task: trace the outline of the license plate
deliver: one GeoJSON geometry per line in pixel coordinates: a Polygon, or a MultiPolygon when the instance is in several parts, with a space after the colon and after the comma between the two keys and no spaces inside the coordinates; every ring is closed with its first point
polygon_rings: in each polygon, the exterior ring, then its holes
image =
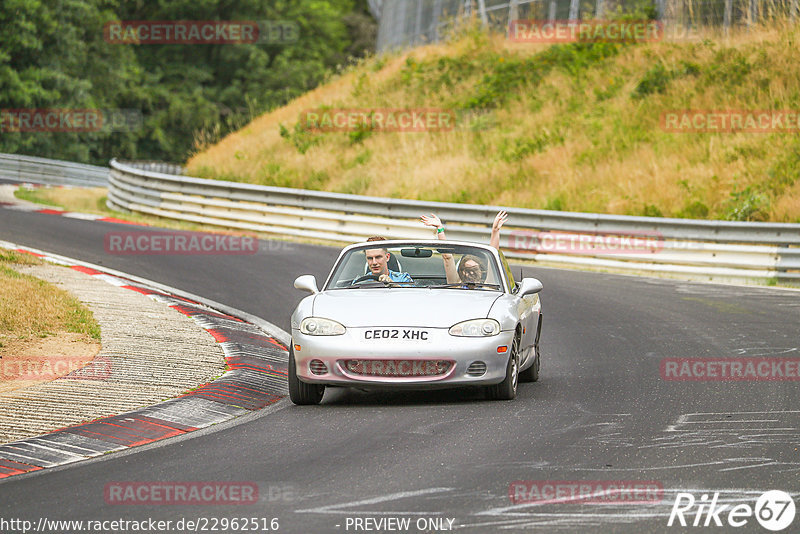
{"type": "Polygon", "coordinates": [[[429,331],[422,329],[407,329],[377,328],[364,331],[364,340],[389,340],[412,341],[429,341],[429,331]]]}

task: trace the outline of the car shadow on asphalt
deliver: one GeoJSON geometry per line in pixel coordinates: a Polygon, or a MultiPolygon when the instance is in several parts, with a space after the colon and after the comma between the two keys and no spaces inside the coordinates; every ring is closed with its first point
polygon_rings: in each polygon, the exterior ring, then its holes
{"type": "MultiPolygon", "coordinates": [[[[492,403],[505,402],[488,399],[483,389],[478,387],[466,387],[446,389],[426,390],[401,390],[375,389],[367,390],[345,387],[328,387],[326,391],[321,404],[331,406],[357,405],[362,406],[393,406],[444,405],[483,402],[492,403]]],[[[521,400],[521,397],[528,398],[536,388],[535,385],[520,384],[517,400],[521,400]]]]}

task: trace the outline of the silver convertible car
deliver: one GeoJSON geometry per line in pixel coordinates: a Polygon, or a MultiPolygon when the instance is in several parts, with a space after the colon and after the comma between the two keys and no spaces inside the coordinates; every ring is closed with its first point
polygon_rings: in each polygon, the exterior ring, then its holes
{"type": "Polygon", "coordinates": [[[311,292],[297,306],[291,318],[292,340],[289,357],[289,388],[291,400],[296,404],[316,404],[321,401],[326,386],[428,389],[473,386],[483,386],[489,398],[510,400],[516,397],[518,380],[538,381],[540,363],[539,344],[542,322],[541,305],[538,294],[542,289],[542,283],[532,277],[515,281],[504,255],[491,246],[456,241],[418,240],[400,241],[384,240],[347,246],[341,252],[321,291],[313,275],[302,275],[295,280],[295,288],[311,292]]]}

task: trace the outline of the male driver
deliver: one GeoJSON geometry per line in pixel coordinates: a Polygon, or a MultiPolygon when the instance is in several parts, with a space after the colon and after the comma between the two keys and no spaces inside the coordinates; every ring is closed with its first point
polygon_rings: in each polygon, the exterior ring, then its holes
{"type": "MultiPolygon", "coordinates": [[[[408,273],[394,271],[389,269],[388,265],[391,255],[386,248],[375,248],[365,250],[367,264],[371,274],[378,275],[378,280],[382,282],[414,282],[408,273]]],[[[387,238],[379,236],[374,236],[367,239],[367,242],[382,241],[387,238]]]]}

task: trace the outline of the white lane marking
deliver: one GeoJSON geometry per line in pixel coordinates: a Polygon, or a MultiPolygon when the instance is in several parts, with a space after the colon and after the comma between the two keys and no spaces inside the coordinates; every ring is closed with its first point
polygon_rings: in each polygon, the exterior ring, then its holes
{"type": "MultiPolygon", "coordinates": [[[[523,508],[538,507],[551,502],[534,502],[493,508],[474,514],[478,516],[505,516],[509,519],[493,522],[461,524],[457,528],[468,528],[484,526],[518,525],[516,526],[553,524],[562,525],[569,520],[578,520],[576,524],[580,524],[599,519],[605,522],[622,518],[641,519],[665,517],[663,512],[632,512],[633,507],[637,509],[659,510],[673,505],[672,496],[682,492],[687,492],[695,494],[711,494],[718,492],[721,497],[718,502],[723,503],[735,503],[745,500],[756,500],[764,491],[758,490],[738,488],[664,488],[663,497],[660,501],[648,503],[572,503],[564,501],[556,503],[560,505],[578,504],[584,506],[594,506],[609,510],[609,513],[597,512],[584,513],[575,511],[555,512],[527,511],[523,508]],[[547,522],[535,521],[539,517],[553,519],[547,522]],[[626,512],[618,512],[621,508],[626,512]]],[[[800,492],[789,492],[794,499],[800,492]]]]}
{"type": "Polygon", "coordinates": [[[94,221],[98,219],[105,217],[101,215],[83,213],[75,212],[63,212],[59,215],[69,218],[84,220],[94,221]]]}
{"type": "Polygon", "coordinates": [[[667,466],[645,467],[634,467],[626,468],[620,467],[608,468],[606,467],[598,468],[567,466],[561,466],[555,465],[549,467],[552,469],[562,469],[572,471],[601,471],[605,472],[614,471],[651,471],[697,467],[722,464],[726,462],[722,461],[710,461],[712,462],[707,462],[692,464],[671,465],[667,466]]]}
{"type": "Polygon", "coordinates": [[[307,509],[295,510],[295,513],[327,513],[350,514],[356,513],[361,514],[384,515],[431,515],[436,513],[429,512],[385,511],[366,511],[360,510],[356,512],[349,510],[340,510],[343,508],[348,508],[397,500],[424,495],[448,492],[456,488],[440,487],[420,490],[394,493],[367,499],[339,504],[330,505],[307,509]]]}
{"type": "MultiPolygon", "coordinates": [[[[731,412],[698,412],[685,414],[681,414],[674,424],[668,425],[664,432],[687,432],[679,426],[693,424],[701,424],[710,425],[718,423],[725,423],[730,420],[741,423],[758,422],[780,422],[782,419],[746,419],[747,416],[762,416],[775,417],[781,414],[800,414],[800,410],[784,410],[780,411],[761,411],[745,412],[741,411],[731,412]],[[732,417],[744,417],[740,419],[733,420],[732,417]]],[[[780,430],[776,428],[769,428],[765,430],[780,430]]],[[[762,429],[745,429],[749,431],[762,429]]]]}
{"type": "Polygon", "coordinates": [[[528,514],[521,518],[475,523],[463,523],[455,526],[458,528],[469,528],[495,526],[506,528],[510,528],[516,526],[542,526],[563,525],[565,520],[574,519],[580,520],[575,522],[576,526],[585,522],[584,519],[597,519],[608,520],[629,519],[633,520],[659,518],[664,517],[664,513],[619,513],[607,514],[599,513],[591,514],[571,512],[552,513],[536,512],[528,514]],[[539,521],[531,521],[539,517],[544,518],[551,518],[555,520],[539,521]]]}
{"type": "Polygon", "coordinates": [[[723,472],[747,469],[762,467],[770,465],[778,465],[782,463],[770,458],[729,458],[725,461],[732,462],[740,461],[749,462],[760,462],[753,465],[745,465],[737,467],[732,467],[721,469],[719,469],[719,472],[723,472]]]}
{"type": "Polygon", "coordinates": [[[112,285],[119,287],[129,285],[129,282],[121,279],[117,277],[105,274],[96,274],[95,277],[104,281],[112,285]]]}

